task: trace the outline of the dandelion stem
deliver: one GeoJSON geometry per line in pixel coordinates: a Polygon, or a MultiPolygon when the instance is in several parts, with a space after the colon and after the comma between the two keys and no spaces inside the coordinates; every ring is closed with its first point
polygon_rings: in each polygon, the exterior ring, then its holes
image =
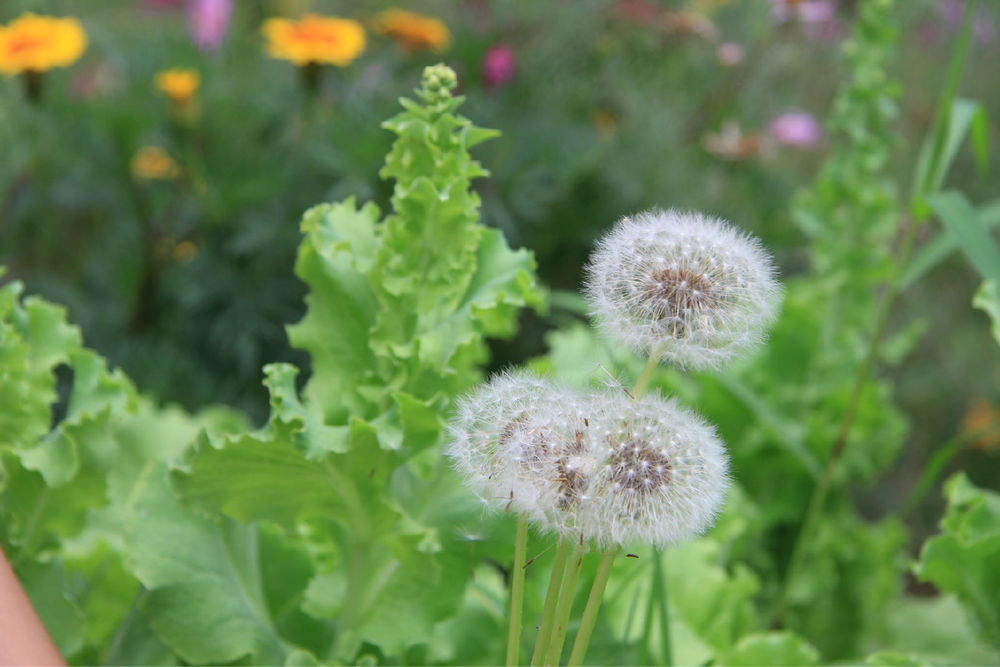
{"type": "Polygon", "coordinates": [[[561,657],[575,595],[576,587],[583,559],[586,553],[586,546],[580,545],[575,547],[569,561],[559,600],[550,642],[545,657],[544,665],[551,666],[558,665],[561,657]]]}
{"type": "Polygon", "coordinates": [[[506,663],[507,667],[512,667],[518,664],[521,633],[524,589],[527,534],[527,521],[523,515],[518,518],[511,586],[511,602],[506,663]]]}
{"type": "Polygon", "coordinates": [[[580,624],[567,665],[571,667],[582,665],[590,640],[600,606],[613,563],[617,554],[617,549],[613,547],[606,550],[602,556],[581,620],[580,624]]]}
{"type": "Polygon", "coordinates": [[[43,96],[43,75],[41,71],[29,69],[24,72],[23,78],[25,94],[27,99],[31,104],[36,105],[40,104],[43,96]]]}
{"type": "Polygon", "coordinates": [[[663,659],[662,664],[666,667],[673,666],[673,658],[669,619],[669,599],[666,578],[664,574],[666,554],[656,553],[653,564],[654,568],[654,585],[655,589],[653,595],[657,597],[659,605],[659,613],[663,659]]]}
{"type": "Polygon", "coordinates": [[[653,375],[659,364],[658,355],[653,355],[648,358],[632,392],[633,397],[637,400],[641,398],[646,392],[653,375]]]}
{"type": "Polygon", "coordinates": [[[548,647],[551,636],[557,601],[570,546],[569,540],[562,538],[559,542],[554,560],[542,613],[541,621],[531,663],[533,667],[541,665],[548,647]]]}

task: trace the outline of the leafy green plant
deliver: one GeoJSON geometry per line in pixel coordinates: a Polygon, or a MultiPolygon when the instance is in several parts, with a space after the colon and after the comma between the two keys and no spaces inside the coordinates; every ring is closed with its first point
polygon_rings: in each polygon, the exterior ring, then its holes
{"type": "Polygon", "coordinates": [[[465,590],[469,539],[455,527],[478,512],[434,452],[451,397],[479,378],[478,365],[487,358],[483,335],[510,334],[518,307],[544,305],[527,251],[510,251],[499,232],[478,225],[478,200],[469,181],[486,173],[466,150],[493,135],[455,114],[454,73],[440,66],[426,70],[418,102],[404,100],[405,111],[385,125],[398,136],[382,174],[395,180],[394,213],[382,222],[374,205],[357,207],[352,199],[306,212],[296,272],[310,287],[307,315],[289,331],[293,343],[311,352],[313,373],[299,397],[293,366],[278,364],[265,369],[273,414],[261,431],[243,432],[241,420],[211,414],[197,418],[151,406],[120,373],[106,371],[104,360],[80,347],[79,331],[65,323],[62,311],[34,298],[19,306],[17,285],[4,288],[3,393],[23,409],[5,413],[3,542],[36,598],[54,590],[75,590],[59,578],[79,579],[82,595],[65,594],[61,604],[40,604],[44,614],[73,613],[75,622],[53,624],[61,650],[85,662],[175,660],[199,663],[248,659],[266,663],[355,658],[362,649],[397,658],[429,637],[436,621],[454,614],[465,590]],[[66,415],[48,430],[56,383],[52,370],[62,363],[74,374],[66,415]],[[97,605],[105,614],[90,615],[87,604],[97,605]]]}
{"type": "Polygon", "coordinates": [[[924,545],[914,571],[922,580],[933,582],[940,590],[955,593],[973,620],[973,626],[984,640],[1000,650],[1000,603],[993,594],[1000,586],[1000,571],[996,566],[1000,559],[1000,495],[975,487],[962,472],[949,479],[945,487],[948,500],[948,509],[941,522],[942,533],[929,539],[924,545]]]}

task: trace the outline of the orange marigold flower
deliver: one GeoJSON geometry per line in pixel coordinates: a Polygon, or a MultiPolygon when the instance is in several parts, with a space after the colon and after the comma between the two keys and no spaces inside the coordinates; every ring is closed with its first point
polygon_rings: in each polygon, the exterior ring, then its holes
{"type": "Polygon", "coordinates": [[[308,14],[296,21],[282,18],[271,18],[264,22],[263,32],[267,40],[268,52],[271,57],[288,60],[300,66],[312,63],[327,63],[343,67],[351,63],[365,49],[365,33],[361,24],[354,20],[308,14]]]}
{"type": "Polygon", "coordinates": [[[378,31],[391,37],[408,50],[418,50],[422,49],[438,51],[444,51],[451,43],[451,34],[447,26],[438,19],[399,9],[390,9],[379,14],[376,20],[376,26],[378,31]]]}
{"type": "Polygon", "coordinates": [[[25,13],[5,26],[0,26],[0,73],[12,75],[26,71],[43,72],[54,67],[67,66],[79,59],[87,45],[87,37],[80,23],[75,18],[58,18],[25,13]]]}
{"type": "Polygon", "coordinates": [[[190,69],[173,68],[157,73],[154,80],[157,88],[174,102],[178,104],[184,104],[190,101],[196,93],[200,85],[200,75],[196,70],[190,69]]]}
{"type": "Polygon", "coordinates": [[[165,150],[157,146],[144,146],[137,151],[131,163],[131,170],[134,177],[138,179],[149,180],[169,180],[175,177],[179,171],[178,166],[165,150]]]}

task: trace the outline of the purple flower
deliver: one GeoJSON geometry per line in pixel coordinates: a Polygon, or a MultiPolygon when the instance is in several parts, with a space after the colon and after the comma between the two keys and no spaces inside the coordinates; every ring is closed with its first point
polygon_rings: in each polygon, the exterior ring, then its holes
{"type": "Polygon", "coordinates": [[[233,8],[232,0],[188,0],[187,10],[189,27],[195,44],[200,50],[207,51],[218,49],[228,33],[231,21],[233,8]]]}
{"type": "Polygon", "coordinates": [[[486,53],[482,63],[482,74],[486,88],[492,90],[509,82],[514,77],[516,65],[514,52],[508,45],[502,44],[493,45],[486,53]]]}
{"type": "Polygon", "coordinates": [[[803,149],[813,148],[819,143],[823,136],[822,128],[811,114],[801,111],[788,111],[777,116],[771,123],[769,127],[769,134],[780,145],[803,149]]]}

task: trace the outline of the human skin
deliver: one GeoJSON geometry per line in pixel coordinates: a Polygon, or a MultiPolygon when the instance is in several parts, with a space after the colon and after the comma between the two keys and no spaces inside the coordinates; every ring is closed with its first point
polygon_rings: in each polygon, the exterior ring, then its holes
{"type": "Polygon", "coordinates": [[[0,550],[0,665],[6,666],[35,665],[45,665],[62,666],[66,664],[42,624],[1,549],[0,550]]]}

